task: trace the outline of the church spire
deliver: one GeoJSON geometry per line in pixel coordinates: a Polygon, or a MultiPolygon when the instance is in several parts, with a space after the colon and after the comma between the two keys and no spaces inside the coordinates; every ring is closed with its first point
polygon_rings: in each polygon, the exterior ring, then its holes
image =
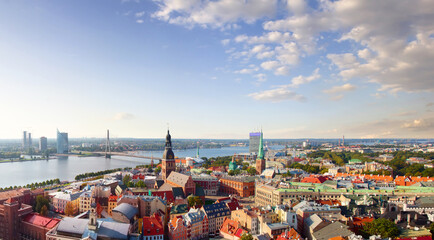
{"type": "Polygon", "coordinates": [[[263,134],[261,129],[260,137],[259,148],[257,158],[263,160],[264,158],[263,142],[263,134]]]}
{"type": "Polygon", "coordinates": [[[165,147],[168,148],[172,148],[171,137],[169,130],[167,131],[166,140],[165,147]]]}

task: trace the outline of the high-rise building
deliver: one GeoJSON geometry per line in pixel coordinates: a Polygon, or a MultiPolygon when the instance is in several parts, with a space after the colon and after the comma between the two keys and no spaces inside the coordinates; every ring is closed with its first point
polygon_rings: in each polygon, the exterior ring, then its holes
{"type": "Polygon", "coordinates": [[[261,173],[265,170],[266,164],[265,157],[264,157],[263,140],[263,134],[261,130],[260,135],[259,144],[258,148],[258,152],[256,160],[256,173],[259,174],[263,174],[261,173]]]}
{"type": "Polygon", "coordinates": [[[171,136],[168,129],[166,138],[165,149],[164,154],[163,152],[162,167],[162,171],[161,169],[163,180],[165,180],[169,177],[170,173],[176,169],[175,158],[174,154],[172,150],[171,136]]]}
{"type": "Polygon", "coordinates": [[[59,130],[57,130],[57,153],[60,154],[67,154],[68,152],[69,145],[68,144],[68,133],[64,132],[59,132],[59,130]]]}
{"type": "Polygon", "coordinates": [[[23,131],[23,139],[22,146],[24,149],[27,148],[27,131],[23,131]]]}
{"type": "Polygon", "coordinates": [[[28,147],[31,148],[32,146],[32,137],[30,131],[28,134],[28,147]]]}
{"type": "Polygon", "coordinates": [[[47,150],[47,138],[45,137],[40,137],[39,144],[39,151],[42,152],[46,150],[47,150]]]}
{"type": "Polygon", "coordinates": [[[259,144],[261,133],[262,132],[253,132],[249,134],[249,152],[252,153],[257,153],[259,148],[259,144]]]}

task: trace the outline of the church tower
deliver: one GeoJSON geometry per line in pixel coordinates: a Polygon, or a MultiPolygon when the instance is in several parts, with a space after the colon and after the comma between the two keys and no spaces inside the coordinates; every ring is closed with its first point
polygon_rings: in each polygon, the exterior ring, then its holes
{"type": "Polygon", "coordinates": [[[163,180],[165,180],[169,177],[170,173],[176,169],[175,159],[174,158],[174,154],[172,150],[171,136],[168,129],[166,138],[165,149],[164,154],[163,152],[162,167],[162,171],[161,169],[163,180]]]}
{"type": "Polygon", "coordinates": [[[261,129],[260,137],[259,148],[256,160],[256,174],[258,175],[262,174],[262,173],[265,169],[266,164],[264,156],[263,141],[263,134],[261,129]]]}

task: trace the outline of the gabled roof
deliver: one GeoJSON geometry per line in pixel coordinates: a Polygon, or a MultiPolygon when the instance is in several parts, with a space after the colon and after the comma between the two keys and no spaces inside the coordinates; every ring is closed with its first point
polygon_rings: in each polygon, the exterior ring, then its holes
{"type": "Polygon", "coordinates": [[[353,232],[348,229],[348,226],[340,222],[334,222],[317,231],[313,233],[314,237],[318,240],[327,240],[331,238],[340,236],[342,237],[346,237],[351,235],[354,234],[353,232]]]}
{"type": "Polygon", "coordinates": [[[180,186],[186,186],[187,183],[190,178],[191,180],[191,176],[183,174],[173,171],[172,171],[167,179],[167,181],[169,181],[180,186]]]}
{"type": "Polygon", "coordinates": [[[222,202],[223,203],[216,203],[208,205],[204,205],[203,208],[203,209],[205,213],[208,217],[209,219],[217,217],[230,216],[231,214],[230,210],[229,209],[226,204],[222,202]]]}
{"type": "Polygon", "coordinates": [[[239,222],[232,220],[229,218],[225,218],[225,219],[220,229],[220,233],[221,232],[234,236],[238,229],[242,227],[241,226],[239,222]]]}
{"type": "Polygon", "coordinates": [[[143,235],[146,236],[162,235],[165,233],[164,232],[162,224],[161,219],[157,214],[152,215],[154,216],[148,217],[143,217],[143,235]]]}

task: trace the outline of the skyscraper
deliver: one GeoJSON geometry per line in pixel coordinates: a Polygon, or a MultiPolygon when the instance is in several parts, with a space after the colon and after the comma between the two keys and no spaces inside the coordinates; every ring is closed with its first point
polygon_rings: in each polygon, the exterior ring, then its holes
{"type": "Polygon", "coordinates": [[[67,154],[68,152],[69,145],[68,144],[68,133],[64,132],[59,132],[59,130],[57,130],[57,153],[60,154],[67,154]]]}
{"type": "Polygon", "coordinates": [[[171,136],[168,129],[166,138],[165,149],[164,154],[163,152],[162,167],[162,171],[161,169],[163,180],[166,180],[170,173],[176,169],[174,154],[172,150],[171,136]]]}
{"type": "Polygon", "coordinates": [[[262,173],[265,169],[266,164],[264,155],[263,142],[263,134],[261,130],[260,135],[259,144],[258,148],[258,152],[256,160],[256,172],[258,175],[262,173]]]}
{"type": "Polygon", "coordinates": [[[39,151],[42,152],[46,150],[47,150],[47,138],[45,137],[40,137],[39,144],[39,151]]]}
{"type": "Polygon", "coordinates": [[[27,147],[27,131],[23,131],[23,139],[22,146],[25,150],[27,147]]]}
{"type": "Polygon", "coordinates": [[[259,148],[259,144],[261,133],[262,132],[253,132],[249,134],[249,152],[252,153],[257,153],[259,148]]]}
{"type": "Polygon", "coordinates": [[[28,147],[31,148],[32,146],[32,137],[30,131],[28,134],[28,147]]]}

